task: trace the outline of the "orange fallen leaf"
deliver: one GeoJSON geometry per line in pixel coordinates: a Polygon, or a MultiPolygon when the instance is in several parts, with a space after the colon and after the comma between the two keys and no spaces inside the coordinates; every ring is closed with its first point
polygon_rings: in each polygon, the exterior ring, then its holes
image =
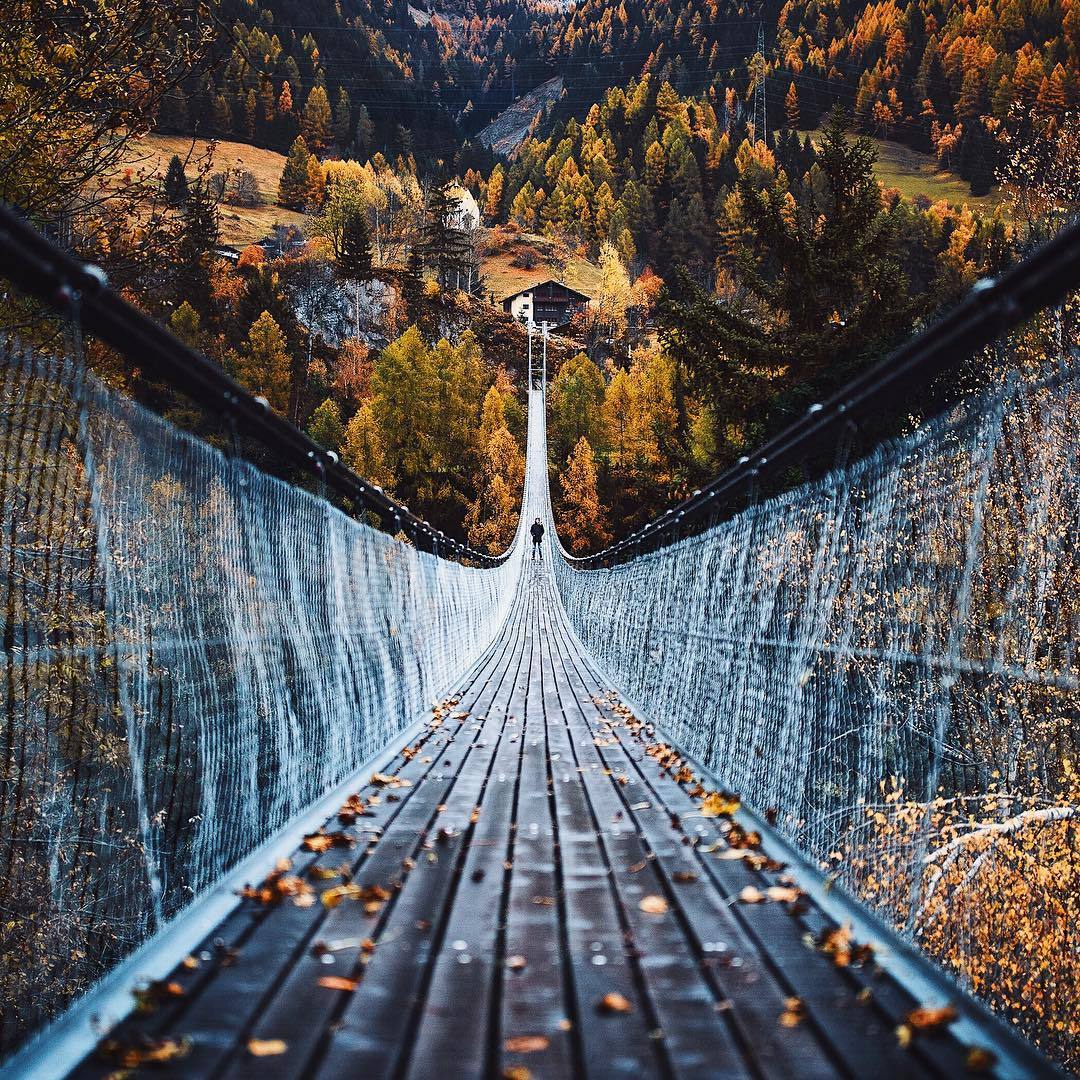
{"type": "Polygon", "coordinates": [[[372,785],[396,788],[408,787],[412,786],[412,782],[404,778],[388,774],[378,773],[374,773],[369,781],[372,785]]]}
{"type": "Polygon", "coordinates": [[[700,810],[702,816],[710,817],[730,816],[739,810],[740,804],[738,797],[728,792],[715,791],[706,795],[702,800],[700,810]]]}
{"type": "Polygon", "coordinates": [[[608,992],[595,1004],[598,1012],[611,1014],[632,1012],[633,1007],[628,998],[617,992],[608,992]]]}
{"type": "Polygon", "coordinates": [[[521,970],[525,968],[527,964],[526,956],[515,954],[506,958],[506,967],[511,970],[521,970]]]}
{"type": "Polygon", "coordinates": [[[799,1025],[804,1017],[805,1013],[803,1002],[799,997],[787,997],[785,1000],[785,1008],[780,1017],[780,1022],[783,1026],[791,1028],[799,1025]]]}
{"type": "Polygon", "coordinates": [[[350,992],[355,990],[359,984],[357,980],[340,976],[327,975],[318,978],[317,982],[319,986],[329,989],[350,992]]]}
{"type": "Polygon", "coordinates": [[[640,900],[638,905],[640,910],[649,914],[665,914],[669,909],[669,905],[666,899],[657,895],[647,895],[640,900]]]}
{"type": "Polygon", "coordinates": [[[97,1049],[98,1056],[104,1061],[131,1070],[143,1064],[158,1064],[171,1062],[184,1057],[190,1052],[192,1044],[190,1039],[155,1039],[144,1036],[137,1036],[132,1042],[123,1042],[117,1039],[108,1038],[99,1043],[97,1049]]]}
{"type": "Polygon", "coordinates": [[[504,1043],[504,1051],[511,1053],[520,1053],[524,1054],[542,1051],[548,1048],[550,1041],[545,1035],[523,1035],[507,1038],[504,1043]]]}
{"type": "Polygon", "coordinates": [[[909,1012],[905,1018],[906,1023],[914,1030],[930,1030],[946,1025],[957,1019],[958,1014],[955,1008],[950,1005],[939,1007],[920,1007],[909,1012]]]}
{"type": "Polygon", "coordinates": [[[856,943],[853,938],[850,925],[845,924],[823,931],[816,944],[820,950],[832,956],[834,964],[838,967],[846,967],[853,964],[857,966],[867,962],[873,957],[873,946],[856,943]]]}
{"type": "Polygon", "coordinates": [[[996,1063],[996,1057],[990,1050],[980,1047],[971,1047],[968,1051],[965,1064],[967,1071],[974,1073],[982,1073],[989,1072],[996,1063]]]}
{"type": "Polygon", "coordinates": [[[511,1066],[503,1070],[503,1080],[531,1080],[531,1074],[530,1070],[523,1066],[511,1066]]]}
{"type": "Polygon", "coordinates": [[[185,992],[183,987],[179,982],[164,980],[154,980],[132,991],[136,1001],[136,1011],[143,1013],[150,1013],[155,1011],[161,1003],[170,999],[182,997],[185,992]]]}
{"type": "Polygon", "coordinates": [[[321,829],[314,833],[304,836],[303,846],[306,850],[319,853],[327,851],[334,847],[352,848],[356,842],[356,838],[341,831],[336,831],[328,833],[321,829]]]}
{"type": "Polygon", "coordinates": [[[322,902],[328,909],[338,906],[344,898],[363,902],[367,911],[371,913],[390,897],[389,891],[381,886],[377,885],[364,886],[354,883],[348,883],[328,889],[322,893],[322,902]]]}
{"type": "Polygon", "coordinates": [[[673,880],[678,883],[690,883],[698,881],[698,875],[692,871],[675,871],[672,876],[673,880]]]}
{"type": "Polygon", "coordinates": [[[286,1053],[287,1045],[283,1039],[259,1039],[253,1038],[248,1040],[247,1049],[252,1056],[259,1057],[276,1056],[286,1053]]]}

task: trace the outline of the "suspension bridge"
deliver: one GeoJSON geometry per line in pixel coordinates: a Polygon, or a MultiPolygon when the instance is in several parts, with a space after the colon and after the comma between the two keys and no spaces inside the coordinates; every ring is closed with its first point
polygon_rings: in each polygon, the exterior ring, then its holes
{"type": "Polygon", "coordinates": [[[5,1019],[11,1076],[102,1077],[150,1063],[178,1076],[857,1076],[1056,1075],[1056,1070],[1008,1020],[1034,1030],[1007,956],[1020,950],[1037,987],[1052,977],[1035,941],[989,937],[978,908],[1039,924],[1066,996],[1076,930],[1068,904],[1039,873],[1019,896],[1008,838],[1034,831],[1023,858],[1076,864],[1069,756],[1075,751],[1078,464],[1077,354],[1066,314],[1051,322],[1052,363],[1002,376],[917,426],[780,494],[755,498],[756,485],[827,444],[904,385],[918,386],[1075,286],[1080,266],[1073,235],[984,290],[921,340],[644,531],[585,561],[560,547],[549,496],[544,386],[529,376],[527,468],[518,535],[504,556],[484,556],[446,538],[346,468],[113,295],[102,282],[5,211],[0,232],[17,286],[63,309],[70,331],[64,349],[3,347],[4,714],[7,734],[1,842],[6,863],[5,1019]],[[80,359],[83,332],[155,358],[155,374],[225,415],[228,429],[280,448],[319,482],[311,492],[192,437],[98,381],[80,359]],[[534,517],[547,527],[539,559],[526,535],[534,517]]]}

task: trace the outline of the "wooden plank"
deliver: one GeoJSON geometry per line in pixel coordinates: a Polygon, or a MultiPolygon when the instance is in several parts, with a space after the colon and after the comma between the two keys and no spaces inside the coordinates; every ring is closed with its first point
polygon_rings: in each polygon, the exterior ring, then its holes
{"type": "MultiPolygon", "coordinates": [[[[601,834],[613,826],[596,818],[587,789],[592,777],[578,767],[560,696],[559,676],[551,660],[548,610],[552,598],[547,592],[541,613],[539,678],[543,695],[551,794],[558,830],[566,919],[566,947],[584,1060],[592,1075],[644,1077],[670,1075],[655,1005],[644,986],[636,947],[629,935],[629,926],[611,881],[612,870],[601,834]],[[624,999],[630,1011],[620,1012],[603,1006],[603,999],[612,993],[624,999]]],[[[711,999],[704,1005],[711,1013],[711,999]]]]}
{"type": "Polygon", "coordinates": [[[482,1075],[494,1052],[493,1040],[497,1035],[494,1022],[505,963],[502,940],[509,873],[510,842],[523,747],[523,699],[516,688],[525,656],[524,634],[512,677],[511,694],[491,710],[493,715],[500,709],[505,731],[494,756],[489,786],[480,807],[477,826],[469,840],[457,898],[445,928],[444,948],[436,959],[414,1045],[410,1051],[410,1075],[420,1080],[438,1074],[482,1075]]]}
{"type": "Polygon", "coordinates": [[[436,955],[446,942],[446,929],[460,880],[465,853],[480,817],[474,813],[488,790],[493,764],[507,729],[509,709],[504,703],[513,692],[513,680],[503,677],[495,697],[484,703],[484,718],[477,731],[477,748],[441,804],[437,825],[445,840],[435,840],[437,858],[420,876],[414,871],[394,908],[358,989],[345,1000],[318,1061],[318,1074],[330,1077],[349,1075],[376,1077],[398,1075],[410,1055],[436,955]]]}
{"type": "Polygon", "coordinates": [[[529,634],[530,640],[529,669],[525,700],[520,780],[515,809],[515,821],[510,852],[511,874],[506,913],[505,955],[525,957],[525,966],[504,981],[500,1013],[500,1056],[495,1075],[511,1068],[525,1068],[540,1078],[584,1073],[565,963],[564,918],[556,830],[547,793],[548,769],[544,710],[538,673],[539,667],[537,589],[542,569],[534,566],[526,569],[530,579],[529,634]]]}

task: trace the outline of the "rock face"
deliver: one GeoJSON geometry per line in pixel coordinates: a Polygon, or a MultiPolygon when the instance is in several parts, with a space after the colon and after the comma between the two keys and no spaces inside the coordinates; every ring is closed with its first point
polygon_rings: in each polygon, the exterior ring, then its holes
{"type": "Polygon", "coordinates": [[[564,80],[559,76],[542,84],[518,99],[478,134],[477,139],[498,154],[513,155],[528,134],[533,122],[549,104],[556,102],[563,94],[564,80]]]}

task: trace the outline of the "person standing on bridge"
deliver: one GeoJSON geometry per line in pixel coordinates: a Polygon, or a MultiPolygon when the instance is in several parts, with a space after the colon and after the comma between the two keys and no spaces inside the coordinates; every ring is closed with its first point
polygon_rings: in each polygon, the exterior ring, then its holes
{"type": "Polygon", "coordinates": [[[542,548],[541,546],[545,530],[540,518],[537,517],[531,527],[530,531],[533,543],[533,559],[540,558],[542,562],[542,548]]]}

